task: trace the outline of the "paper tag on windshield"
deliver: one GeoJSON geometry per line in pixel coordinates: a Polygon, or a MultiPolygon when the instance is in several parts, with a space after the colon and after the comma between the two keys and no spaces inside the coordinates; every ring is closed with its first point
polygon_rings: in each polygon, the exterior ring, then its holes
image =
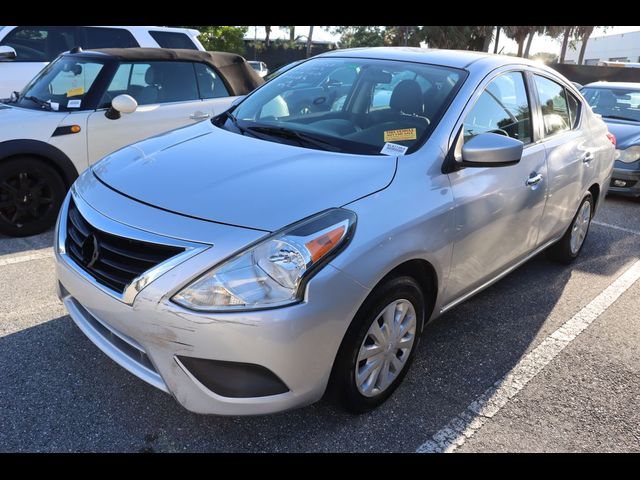
{"type": "Polygon", "coordinates": [[[81,104],[81,100],[77,99],[75,100],[69,100],[67,104],[67,108],[80,108],[81,104]]]}
{"type": "Polygon", "coordinates": [[[384,141],[387,142],[401,141],[412,140],[416,140],[417,136],[416,128],[409,128],[405,129],[390,130],[384,131],[384,141]]]}
{"type": "Polygon", "coordinates": [[[408,149],[408,147],[393,143],[386,142],[380,153],[387,155],[393,156],[404,155],[408,149]]]}
{"type": "Polygon", "coordinates": [[[73,88],[67,91],[66,96],[68,97],[79,96],[84,94],[84,88],[82,87],[75,87],[77,88],[73,88]]]}
{"type": "Polygon", "coordinates": [[[49,103],[51,107],[52,110],[57,111],[59,110],[59,103],[57,102],[53,102],[49,101],[49,103]]]}

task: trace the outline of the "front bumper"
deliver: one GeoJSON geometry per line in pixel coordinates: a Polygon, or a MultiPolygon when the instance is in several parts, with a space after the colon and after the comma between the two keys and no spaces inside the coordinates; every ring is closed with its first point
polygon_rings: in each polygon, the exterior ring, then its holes
{"type": "Polygon", "coordinates": [[[613,193],[627,196],[640,197],[640,169],[636,170],[618,168],[614,168],[609,189],[609,193],[613,193]],[[624,186],[620,184],[624,182],[624,186]]]}
{"type": "MultiPolygon", "coordinates": [[[[199,413],[230,415],[265,414],[302,406],[319,400],[325,391],[335,356],[346,330],[358,307],[368,292],[358,284],[329,264],[308,282],[304,302],[287,307],[262,311],[207,314],[193,312],[171,302],[170,298],[178,288],[215,263],[215,247],[193,256],[164,273],[143,288],[130,303],[106,292],[89,276],[81,274],[71,258],[57,247],[65,238],[62,224],[56,233],[55,258],[59,295],[73,320],[89,339],[118,364],[148,383],[170,394],[188,410],[199,413]],[[284,383],[288,391],[273,395],[240,398],[221,395],[202,384],[177,357],[187,357],[256,365],[266,368],[284,383]]],[[[118,232],[119,224],[104,216],[101,227],[112,223],[112,233],[118,232]]],[[[61,224],[68,202],[67,198],[61,212],[61,224]]],[[[82,198],[74,197],[77,203],[82,203],[82,198]]]]}

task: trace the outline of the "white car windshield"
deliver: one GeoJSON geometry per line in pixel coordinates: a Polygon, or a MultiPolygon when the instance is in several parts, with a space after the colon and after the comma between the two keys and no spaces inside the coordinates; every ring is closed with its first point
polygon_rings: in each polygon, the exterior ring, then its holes
{"type": "Polygon", "coordinates": [[[66,111],[82,109],[82,103],[104,65],[103,63],[90,59],[81,59],[62,56],[48,66],[22,90],[17,102],[20,107],[66,111]]]}
{"type": "Polygon", "coordinates": [[[221,117],[217,124],[231,131],[272,141],[314,148],[361,154],[379,154],[388,142],[412,151],[425,141],[461,84],[466,75],[464,71],[452,68],[410,62],[354,58],[326,58],[320,57],[302,63],[281,74],[250,95],[234,109],[221,117]]]}

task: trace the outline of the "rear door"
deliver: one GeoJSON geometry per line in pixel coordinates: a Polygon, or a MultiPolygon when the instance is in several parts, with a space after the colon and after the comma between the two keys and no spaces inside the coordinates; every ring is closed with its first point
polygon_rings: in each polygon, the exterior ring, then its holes
{"type": "Polygon", "coordinates": [[[594,150],[590,145],[590,140],[586,131],[580,127],[579,102],[563,85],[550,76],[537,72],[531,75],[531,86],[539,106],[539,135],[546,151],[549,174],[549,196],[540,230],[540,244],[562,234],[571,222],[583,197],[594,176],[594,150]]]}
{"type": "Polygon", "coordinates": [[[540,223],[545,205],[548,179],[544,146],[534,142],[532,123],[532,106],[527,90],[523,71],[514,70],[498,74],[482,87],[481,92],[463,115],[462,137],[459,141],[467,141],[479,134],[489,132],[501,134],[520,140],[525,144],[521,160],[517,164],[499,167],[463,168],[449,174],[455,205],[454,213],[456,230],[453,249],[451,273],[447,288],[447,297],[451,299],[460,298],[491,280],[497,275],[523,258],[536,248],[540,223]]]}
{"type": "Polygon", "coordinates": [[[214,107],[209,108],[200,98],[198,84],[193,63],[187,62],[151,61],[122,63],[118,68],[101,102],[100,109],[90,115],[88,126],[88,156],[91,163],[124,146],[167,131],[195,123],[211,116],[214,107]],[[107,119],[104,114],[112,99],[121,94],[130,94],[138,103],[138,108],[134,113],[124,114],[117,120],[107,119]]]}

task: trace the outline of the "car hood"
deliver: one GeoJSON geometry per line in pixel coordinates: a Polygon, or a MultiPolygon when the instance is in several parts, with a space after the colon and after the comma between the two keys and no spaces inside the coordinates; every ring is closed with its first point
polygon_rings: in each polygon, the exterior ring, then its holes
{"type": "Polygon", "coordinates": [[[68,112],[54,112],[43,110],[28,109],[0,103],[0,141],[10,140],[18,138],[30,138],[45,139],[49,138],[55,129],[64,118],[68,116],[68,112]]]}
{"type": "Polygon", "coordinates": [[[615,121],[607,119],[603,119],[606,123],[609,131],[616,136],[616,148],[620,149],[624,149],[636,144],[640,144],[640,124],[636,123],[620,121],[615,121]]]}
{"type": "Polygon", "coordinates": [[[211,221],[268,231],[273,231],[313,214],[332,207],[339,207],[384,188],[392,181],[396,167],[396,157],[354,155],[323,151],[276,143],[236,134],[214,126],[209,122],[202,123],[169,132],[126,147],[106,157],[93,167],[93,172],[101,181],[115,190],[136,200],[176,213],[211,221]]]}

